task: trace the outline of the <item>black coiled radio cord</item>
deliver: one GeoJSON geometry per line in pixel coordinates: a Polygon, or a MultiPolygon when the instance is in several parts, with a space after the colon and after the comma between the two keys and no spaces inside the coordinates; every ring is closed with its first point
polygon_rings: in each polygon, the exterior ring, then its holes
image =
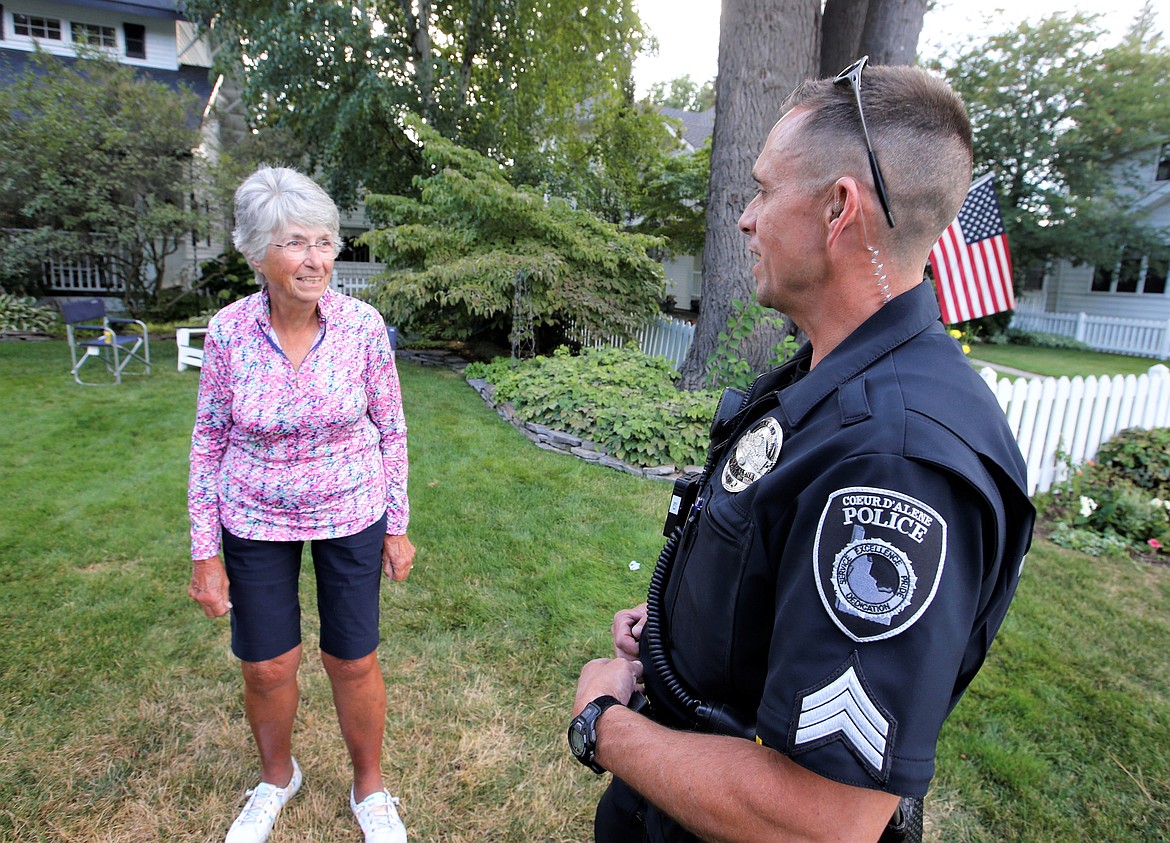
{"type": "MultiPolygon", "coordinates": [[[[707,731],[754,740],[756,729],[727,705],[705,703],[692,694],[675,671],[665,644],[662,629],[662,615],[665,597],[665,589],[686,524],[675,528],[665,543],[652,574],[648,589],[646,622],[642,634],[645,639],[650,665],[667,689],[676,704],[682,708],[691,722],[707,731]]],[[[696,510],[701,509],[701,499],[696,505],[696,510]]]]}

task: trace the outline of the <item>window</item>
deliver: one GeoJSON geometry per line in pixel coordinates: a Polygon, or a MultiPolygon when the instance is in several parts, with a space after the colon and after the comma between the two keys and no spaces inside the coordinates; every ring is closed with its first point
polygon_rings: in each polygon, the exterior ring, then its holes
{"type": "Polygon", "coordinates": [[[140,24],[124,23],[123,28],[125,40],[125,55],[130,58],[146,59],[146,41],[145,26],[140,24]]]}
{"type": "Polygon", "coordinates": [[[62,40],[61,20],[57,19],[31,16],[25,14],[13,13],[13,26],[14,34],[32,38],[37,38],[47,40],[62,40]]]}
{"type": "Polygon", "coordinates": [[[1157,166],[1156,177],[1156,181],[1165,181],[1170,180],[1170,143],[1164,143],[1161,147],[1159,154],[1157,166]]]}
{"type": "Polygon", "coordinates": [[[1104,266],[1097,266],[1095,268],[1091,286],[1091,291],[1096,292],[1109,292],[1111,289],[1114,275],[1113,268],[1104,266]]]}
{"type": "Polygon", "coordinates": [[[1119,262],[1112,267],[1100,266],[1095,268],[1090,289],[1094,292],[1108,292],[1132,294],[1163,295],[1166,291],[1168,276],[1170,272],[1170,247],[1164,247],[1146,255],[1131,249],[1125,250],[1119,262]]]}
{"type": "Polygon", "coordinates": [[[1143,293],[1160,295],[1166,292],[1167,277],[1170,272],[1170,248],[1159,251],[1149,256],[1146,274],[1144,280],[1143,293]]]}
{"type": "Polygon", "coordinates": [[[1126,250],[1121,259],[1115,290],[1120,293],[1137,293],[1141,272],[1143,258],[1141,254],[1133,250],[1126,250]]]}
{"type": "Polygon", "coordinates": [[[115,29],[111,27],[84,23],[72,22],[71,27],[71,36],[74,43],[82,44],[94,47],[113,49],[117,47],[115,29]]]}

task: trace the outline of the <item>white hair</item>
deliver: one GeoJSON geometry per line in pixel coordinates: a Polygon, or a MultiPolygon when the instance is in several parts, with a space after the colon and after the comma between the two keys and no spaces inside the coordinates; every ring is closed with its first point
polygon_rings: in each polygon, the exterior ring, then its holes
{"type": "Polygon", "coordinates": [[[250,261],[257,261],[262,258],[273,236],[293,224],[327,229],[335,241],[340,242],[339,210],[331,198],[317,183],[298,171],[290,168],[277,168],[262,165],[240,185],[235,194],[235,226],[232,233],[234,246],[250,261]]]}

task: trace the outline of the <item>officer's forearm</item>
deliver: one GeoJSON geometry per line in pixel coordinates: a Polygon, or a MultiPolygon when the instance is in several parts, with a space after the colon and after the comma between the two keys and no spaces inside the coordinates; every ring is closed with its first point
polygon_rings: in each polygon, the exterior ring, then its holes
{"type": "Polygon", "coordinates": [[[876,840],[898,804],[898,796],[841,784],[814,774],[774,750],[742,739],[670,730],[617,705],[607,710],[597,722],[597,761],[699,837],[707,841],[876,840]]]}

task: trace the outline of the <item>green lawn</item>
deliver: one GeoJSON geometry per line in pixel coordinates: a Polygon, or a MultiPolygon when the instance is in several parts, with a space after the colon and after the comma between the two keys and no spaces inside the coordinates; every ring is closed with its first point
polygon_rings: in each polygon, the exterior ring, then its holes
{"type": "MultiPolygon", "coordinates": [[[[208,621],[184,593],[189,572],[185,495],[186,457],[198,374],[174,372],[174,345],[158,344],[156,374],[105,390],[77,387],[68,376],[67,348],[58,342],[0,343],[4,430],[0,451],[0,841],[219,841],[256,773],[225,621],[208,621]]],[[[562,734],[580,663],[607,652],[612,610],[643,599],[670,487],[537,449],[504,423],[451,371],[402,364],[405,407],[411,434],[412,536],[420,552],[410,581],[383,589],[383,657],[390,701],[385,767],[414,841],[588,841],[594,800],[604,784],[567,757],[562,734]]],[[[1016,603],[986,666],[944,730],[935,785],[928,803],[929,839],[950,841],[1157,840],[1170,834],[1170,569],[1094,559],[1041,542],[1029,559],[1016,603]]],[[[279,823],[272,842],[359,840],[346,803],[347,767],[323,671],[313,658],[306,660],[295,742],[307,783],[279,823]]],[[[305,578],[306,654],[316,649],[310,577],[305,578]]]]}
{"type": "Polygon", "coordinates": [[[1099,376],[1143,374],[1159,362],[1153,359],[1088,351],[1064,349],[1052,349],[1015,345],[976,344],[971,347],[970,358],[1050,377],[1099,376]]]}

